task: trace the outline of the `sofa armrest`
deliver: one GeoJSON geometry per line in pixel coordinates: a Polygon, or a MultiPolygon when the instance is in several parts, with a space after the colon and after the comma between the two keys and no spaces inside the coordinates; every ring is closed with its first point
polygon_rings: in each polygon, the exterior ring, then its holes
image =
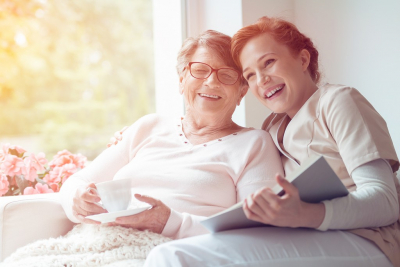
{"type": "Polygon", "coordinates": [[[53,237],[58,237],[65,234],[73,228],[74,224],[66,216],[60,202],[58,193],[44,194],[0,197],[0,262],[19,248],[25,245],[41,239],[45,239],[53,237]]]}

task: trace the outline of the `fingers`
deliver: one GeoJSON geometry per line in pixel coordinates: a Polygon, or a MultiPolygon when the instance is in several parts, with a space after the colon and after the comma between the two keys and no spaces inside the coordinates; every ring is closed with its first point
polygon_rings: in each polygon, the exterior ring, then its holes
{"type": "Polygon", "coordinates": [[[140,201],[147,203],[153,206],[157,206],[159,204],[159,200],[151,197],[149,196],[147,196],[139,194],[135,194],[134,197],[140,201]]]}
{"type": "Polygon", "coordinates": [[[74,200],[74,204],[73,209],[75,211],[79,214],[86,216],[91,215],[102,213],[106,213],[107,211],[103,208],[93,203],[85,202],[87,201],[82,201],[74,200]]]}
{"type": "Polygon", "coordinates": [[[278,183],[284,190],[285,194],[281,196],[276,195],[271,189],[266,187],[261,189],[247,197],[243,206],[243,209],[247,218],[268,224],[287,227],[294,227],[299,224],[295,223],[301,214],[301,202],[297,188],[281,176],[277,174],[276,179],[278,183]]]}
{"type": "Polygon", "coordinates": [[[129,216],[119,217],[115,220],[115,223],[123,225],[130,225],[135,226],[135,228],[139,225],[141,225],[144,220],[147,216],[146,211],[137,214],[129,216]]]}
{"type": "Polygon", "coordinates": [[[115,140],[120,141],[122,140],[122,133],[124,132],[119,131],[117,132],[115,132],[114,135],[115,140]]]}
{"type": "Polygon", "coordinates": [[[252,213],[260,215],[261,214],[263,214],[265,209],[268,209],[269,204],[265,200],[261,195],[261,198],[259,192],[257,192],[253,194],[246,198],[246,203],[249,209],[252,213]]]}
{"type": "Polygon", "coordinates": [[[151,197],[138,194],[135,194],[134,197],[140,201],[145,202],[151,205],[152,205],[151,211],[149,210],[140,213],[135,215],[130,216],[120,217],[116,219],[116,222],[120,224],[129,224],[136,225],[140,224],[148,219],[150,213],[154,213],[154,211],[159,209],[160,203],[160,201],[151,197]]]}
{"type": "Polygon", "coordinates": [[[247,218],[251,220],[260,222],[264,222],[264,221],[261,217],[256,214],[252,212],[248,205],[247,200],[246,198],[243,205],[243,209],[245,214],[247,218]]]}
{"type": "Polygon", "coordinates": [[[255,215],[261,218],[267,219],[275,217],[276,212],[280,210],[280,198],[273,193],[270,188],[264,188],[249,196],[246,200],[246,204],[250,212],[255,215]]]}
{"type": "Polygon", "coordinates": [[[111,137],[113,138],[110,138],[110,141],[107,145],[107,147],[111,147],[112,145],[116,145],[118,142],[115,137],[111,137]]]}
{"type": "Polygon", "coordinates": [[[90,183],[85,189],[85,190],[80,192],[80,198],[85,201],[88,202],[92,203],[94,202],[98,202],[101,200],[96,191],[92,189],[96,189],[96,187],[94,183],[90,183]]]}
{"type": "Polygon", "coordinates": [[[292,195],[297,196],[298,194],[298,189],[292,184],[287,180],[283,178],[280,174],[277,174],[275,177],[276,180],[278,184],[282,187],[285,192],[285,195],[292,195]]]}
{"type": "Polygon", "coordinates": [[[120,141],[122,140],[122,135],[118,135],[120,136],[116,135],[119,133],[117,131],[114,135],[114,137],[110,138],[110,143],[107,144],[107,147],[109,147],[113,145],[115,145],[120,141]]]}
{"type": "Polygon", "coordinates": [[[108,212],[105,209],[95,204],[100,201],[100,197],[97,195],[96,191],[90,189],[95,189],[95,185],[92,183],[87,186],[78,189],[73,199],[73,204],[72,209],[75,215],[81,215],[84,217],[91,215],[108,212]]]}
{"type": "Polygon", "coordinates": [[[273,210],[279,210],[281,207],[281,198],[274,193],[270,188],[265,188],[255,193],[254,197],[258,203],[259,206],[265,210],[265,209],[269,208],[273,210]]]}
{"type": "Polygon", "coordinates": [[[107,145],[107,147],[111,147],[112,145],[116,145],[118,142],[122,140],[122,135],[124,131],[128,128],[128,126],[124,126],[120,131],[115,132],[113,137],[111,139],[110,137],[110,141],[107,145]]]}
{"type": "Polygon", "coordinates": [[[135,193],[135,197],[139,200],[151,204],[153,208],[134,215],[122,217],[117,218],[115,222],[116,223],[122,226],[128,227],[141,230],[149,230],[155,233],[162,233],[163,230],[169,218],[171,213],[171,209],[159,200],[152,198],[148,196],[143,196],[135,193]]]}

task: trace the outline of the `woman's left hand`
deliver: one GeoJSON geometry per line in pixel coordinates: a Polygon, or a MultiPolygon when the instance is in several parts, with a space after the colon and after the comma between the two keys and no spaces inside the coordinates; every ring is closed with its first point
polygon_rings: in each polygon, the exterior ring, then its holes
{"type": "Polygon", "coordinates": [[[135,215],[122,217],[117,218],[115,222],[110,225],[118,225],[126,227],[134,228],[140,230],[149,230],[152,232],[161,234],[169,218],[171,211],[171,209],[159,200],[155,199],[151,197],[138,194],[135,194],[136,199],[140,201],[145,202],[153,206],[152,208],[135,215]]]}
{"type": "Polygon", "coordinates": [[[249,219],[271,225],[283,227],[308,227],[317,228],[322,222],[325,211],[324,204],[314,204],[306,203],[300,200],[298,189],[293,185],[277,173],[276,180],[286,193],[282,196],[278,196],[269,188],[265,187],[252,194],[245,199],[243,207],[245,214],[249,219]]]}

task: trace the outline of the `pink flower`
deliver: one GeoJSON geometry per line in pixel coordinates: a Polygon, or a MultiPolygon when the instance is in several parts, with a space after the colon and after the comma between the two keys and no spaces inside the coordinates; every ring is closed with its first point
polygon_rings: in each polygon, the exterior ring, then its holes
{"type": "Polygon", "coordinates": [[[52,183],[51,182],[50,187],[54,192],[58,192],[60,188],[58,184],[56,183],[52,183]]]}
{"type": "Polygon", "coordinates": [[[3,144],[2,149],[0,151],[0,162],[4,161],[5,157],[5,156],[9,154],[9,148],[10,144],[6,143],[7,144],[3,144]]]}
{"type": "Polygon", "coordinates": [[[42,179],[49,184],[51,183],[50,176],[49,174],[46,174],[42,179]]]}
{"type": "Polygon", "coordinates": [[[9,149],[17,151],[18,154],[23,154],[27,151],[26,150],[19,146],[14,145],[10,145],[12,146],[9,146],[9,149]]]}
{"type": "Polygon", "coordinates": [[[12,177],[12,176],[24,174],[26,173],[26,171],[24,163],[22,159],[16,156],[12,155],[6,155],[3,162],[1,163],[0,168],[3,172],[4,174],[12,177]]]}
{"type": "Polygon", "coordinates": [[[3,150],[0,150],[0,163],[3,162],[7,154],[6,152],[5,154],[3,150]]]}
{"type": "Polygon", "coordinates": [[[43,172],[45,169],[44,167],[47,163],[48,162],[46,158],[45,159],[45,154],[42,152],[40,152],[36,157],[33,153],[30,155],[31,161],[32,166],[39,172],[43,172]]]}
{"type": "Polygon", "coordinates": [[[26,172],[24,176],[25,179],[29,181],[34,182],[38,176],[36,169],[30,166],[27,166],[26,168],[26,172]]]}
{"type": "Polygon", "coordinates": [[[37,183],[35,187],[41,194],[48,193],[54,193],[54,191],[52,189],[51,190],[47,184],[45,184],[37,183]]]}
{"type": "Polygon", "coordinates": [[[49,174],[44,177],[43,180],[50,184],[51,183],[63,183],[73,174],[78,170],[75,164],[71,163],[64,165],[60,167],[54,167],[49,173],[49,174]]]}
{"type": "Polygon", "coordinates": [[[63,166],[64,170],[64,174],[62,178],[62,183],[63,183],[72,175],[77,171],[77,166],[74,164],[67,164],[63,166]]]}
{"type": "Polygon", "coordinates": [[[73,162],[72,161],[72,153],[66,150],[62,150],[57,153],[49,163],[49,166],[52,168],[59,167],[65,164],[73,162]]]}
{"type": "Polygon", "coordinates": [[[61,177],[63,172],[63,168],[61,167],[55,167],[42,179],[46,182],[50,184],[51,183],[57,183],[61,182],[61,177]]]}
{"type": "Polygon", "coordinates": [[[75,155],[74,160],[74,164],[75,164],[77,168],[82,169],[83,169],[87,161],[87,157],[83,156],[83,155],[79,153],[75,155]]]}
{"type": "Polygon", "coordinates": [[[26,187],[24,191],[24,195],[37,194],[54,193],[54,191],[47,186],[49,185],[45,184],[37,183],[35,186],[35,188],[31,187],[26,187]]]}
{"type": "Polygon", "coordinates": [[[51,168],[64,166],[66,164],[73,164],[78,168],[83,168],[86,162],[87,158],[80,154],[75,155],[70,152],[66,150],[62,150],[57,153],[49,163],[49,165],[51,168]]]}
{"type": "Polygon", "coordinates": [[[39,194],[39,191],[35,189],[32,187],[26,187],[24,190],[23,194],[26,195],[39,194]]]}
{"type": "Polygon", "coordinates": [[[38,172],[42,172],[45,170],[44,165],[48,162],[45,158],[45,154],[44,153],[40,153],[36,156],[32,153],[30,156],[25,158],[24,161],[26,169],[26,172],[25,179],[33,182],[38,176],[38,172]]]}
{"type": "MultiPolygon", "coordinates": [[[[22,157],[22,156],[26,151],[26,150],[19,146],[8,144],[10,143],[5,143],[7,144],[3,144],[2,148],[2,152],[0,152],[0,154],[13,154],[22,157]]],[[[0,157],[1,158],[1,155],[0,157]]],[[[0,160],[1,162],[1,159],[0,160]]]]}
{"type": "Polygon", "coordinates": [[[59,151],[53,158],[51,162],[48,162],[44,153],[40,153],[36,154],[32,153],[28,156],[24,156],[26,150],[19,146],[13,145],[7,143],[0,146],[0,196],[9,193],[14,194],[18,194],[18,185],[17,180],[21,178],[31,182],[28,184],[35,184],[35,187],[30,186],[25,188],[23,194],[37,194],[58,192],[63,183],[73,174],[85,166],[87,158],[80,154],[73,154],[67,150],[59,151]],[[50,169],[47,169],[46,164],[49,164],[50,169]],[[37,179],[39,183],[35,183],[37,179]]]}
{"type": "Polygon", "coordinates": [[[12,145],[8,143],[6,143],[2,145],[2,150],[7,154],[8,154],[10,146],[12,145]]]}
{"type": "Polygon", "coordinates": [[[0,174],[0,196],[1,196],[7,193],[9,189],[9,183],[6,175],[4,174],[0,174]]]}
{"type": "Polygon", "coordinates": [[[34,182],[37,177],[38,177],[37,170],[33,165],[34,165],[32,161],[31,157],[26,157],[24,160],[26,170],[25,179],[30,181],[33,182],[34,182]]]}

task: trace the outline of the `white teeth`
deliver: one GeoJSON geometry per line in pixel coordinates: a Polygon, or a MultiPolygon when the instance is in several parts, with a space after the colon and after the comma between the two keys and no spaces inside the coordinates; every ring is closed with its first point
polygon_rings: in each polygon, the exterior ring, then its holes
{"type": "Polygon", "coordinates": [[[280,85],[282,86],[278,87],[271,91],[266,95],[268,98],[275,94],[276,92],[282,89],[284,85],[280,85]]]}
{"type": "Polygon", "coordinates": [[[217,99],[220,97],[215,95],[202,94],[201,92],[200,96],[210,97],[211,98],[217,99]]]}

